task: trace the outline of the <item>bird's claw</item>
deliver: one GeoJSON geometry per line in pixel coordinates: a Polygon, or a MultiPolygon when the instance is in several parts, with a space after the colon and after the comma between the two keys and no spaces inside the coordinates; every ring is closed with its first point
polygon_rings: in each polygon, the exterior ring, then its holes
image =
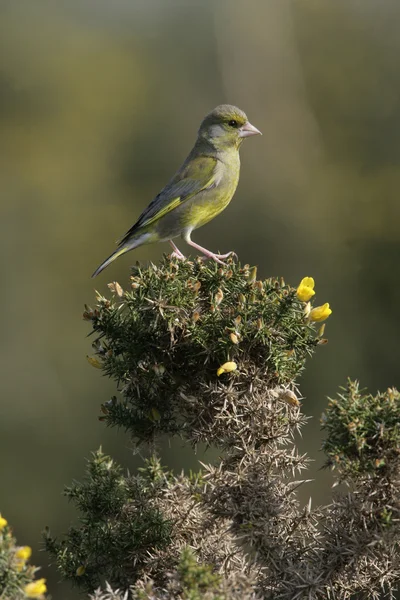
{"type": "Polygon", "coordinates": [[[211,259],[220,264],[226,266],[226,263],[221,260],[222,259],[227,258],[233,254],[235,253],[231,252],[223,255],[211,253],[209,255],[205,255],[199,258],[203,261],[207,261],[205,260],[211,259]]]}
{"type": "Polygon", "coordinates": [[[237,254],[233,251],[231,251],[225,254],[217,254],[216,256],[221,259],[228,258],[230,257],[238,259],[238,258],[237,254]]]}
{"type": "Polygon", "coordinates": [[[173,251],[170,255],[170,259],[174,259],[181,260],[181,261],[186,260],[186,258],[183,254],[179,252],[173,251]]]}
{"type": "Polygon", "coordinates": [[[227,264],[220,259],[230,258],[228,257],[234,257],[238,258],[236,253],[233,251],[231,251],[225,254],[218,254],[210,253],[209,255],[205,255],[200,259],[204,261],[210,259],[212,259],[218,263],[225,266],[227,264]]]}

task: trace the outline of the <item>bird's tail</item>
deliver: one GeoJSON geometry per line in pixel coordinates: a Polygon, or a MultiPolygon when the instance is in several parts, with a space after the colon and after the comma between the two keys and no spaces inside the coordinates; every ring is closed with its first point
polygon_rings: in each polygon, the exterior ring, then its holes
{"type": "Polygon", "coordinates": [[[111,254],[95,271],[92,275],[92,279],[100,273],[110,264],[116,259],[124,254],[129,251],[137,247],[152,241],[152,236],[148,233],[143,233],[135,238],[127,239],[122,241],[116,251],[111,254]]]}
{"type": "Polygon", "coordinates": [[[103,262],[100,265],[94,272],[92,275],[92,278],[96,277],[99,274],[110,264],[116,259],[132,249],[132,247],[125,246],[121,246],[123,247],[119,248],[114,252],[103,262]]]}

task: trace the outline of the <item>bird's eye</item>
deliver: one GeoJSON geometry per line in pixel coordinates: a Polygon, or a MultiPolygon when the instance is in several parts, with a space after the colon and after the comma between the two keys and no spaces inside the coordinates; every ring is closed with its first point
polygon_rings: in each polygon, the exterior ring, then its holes
{"type": "Polygon", "coordinates": [[[236,128],[238,127],[238,124],[236,120],[232,119],[233,120],[230,120],[228,124],[229,124],[229,126],[236,128]]]}

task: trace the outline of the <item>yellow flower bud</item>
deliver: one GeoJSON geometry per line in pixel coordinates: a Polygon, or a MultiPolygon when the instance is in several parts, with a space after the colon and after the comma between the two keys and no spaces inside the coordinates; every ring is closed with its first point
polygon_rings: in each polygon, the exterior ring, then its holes
{"type": "Polygon", "coordinates": [[[314,289],[315,283],[313,277],[304,277],[298,287],[296,293],[297,297],[300,301],[305,302],[309,301],[315,293],[314,289]]]}
{"type": "Polygon", "coordinates": [[[80,577],[81,576],[85,574],[86,569],[84,565],[80,565],[76,570],[76,576],[80,577]]]}
{"type": "Polygon", "coordinates": [[[5,528],[8,524],[8,521],[4,518],[3,518],[0,513],[0,531],[5,528]]]}
{"type": "Polygon", "coordinates": [[[251,268],[248,275],[248,281],[249,283],[253,283],[256,281],[257,271],[257,267],[255,266],[251,268]]]}
{"type": "Polygon", "coordinates": [[[224,373],[228,373],[236,370],[237,368],[237,364],[234,362],[226,362],[218,368],[217,372],[217,376],[219,376],[224,373]]]}
{"type": "Polygon", "coordinates": [[[27,546],[23,546],[18,549],[15,554],[16,558],[21,559],[24,561],[28,561],[32,554],[32,550],[31,547],[27,546]]]}
{"type": "Polygon", "coordinates": [[[23,560],[20,559],[15,562],[15,567],[18,573],[22,572],[26,565],[26,562],[23,560]]]}
{"type": "Polygon", "coordinates": [[[103,365],[101,364],[103,363],[94,356],[89,356],[88,354],[86,357],[90,365],[96,368],[101,369],[103,365]]]}
{"type": "Polygon", "coordinates": [[[39,598],[45,594],[47,590],[47,587],[45,583],[46,579],[42,578],[30,583],[24,586],[24,591],[25,595],[29,598],[39,598]]]}
{"type": "Polygon", "coordinates": [[[310,320],[315,322],[319,322],[323,321],[329,317],[332,312],[330,308],[329,303],[326,303],[321,306],[316,307],[312,309],[309,315],[310,320]]]}
{"type": "Polygon", "coordinates": [[[152,407],[150,412],[149,417],[152,422],[158,422],[161,420],[161,416],[159,412],[156,408],[152,407]]]}

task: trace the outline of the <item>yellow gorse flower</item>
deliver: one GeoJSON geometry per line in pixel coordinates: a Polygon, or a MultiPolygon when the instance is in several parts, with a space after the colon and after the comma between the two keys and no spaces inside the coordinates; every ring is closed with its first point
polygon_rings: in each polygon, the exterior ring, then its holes
{"type": "Polygon", "coordinates": [[[8,524],[8,521],[4,518],[3,518],[0,513],[0,531],[5,528],[8,524]]]}
{"type": "Polygon", "coordinates": [[[23,546],[18,549],[15,554],[15,557],[24,561],[28,561],[32,554],[32,550],[31,547],[27,546],[23,546]]]}
{"type": "Polygon", "coordinates": [[[303,302],[308,302],[315,293],[314,289],[315,285],[314,279],[311,277],[304,277],[301,281],[297,289],[296,294],[298,299],[303,302]]]}
{"type": "Polygon", "coordinates": [[[217,376],[219,376],[224,373],[228,373],[236,370],[237,368],[237,364],[234,362],[226,362],[218,368],[217,372],[217,376]]]}
{"type": "Polygon", "coordinates": [[[309,316],[310,321],[319,322],[323,321],[329,317],[332,312],[329,303],[326,303],[321,306],[316,307],[311,310],[309,316]]]}
{"type": "Polygon", "coordinates": [[[47,587],[45,583],[46,579],[42,578],[27,584],[24,588],[24,592],[27,598],[39,598],[43,596],[47,591],[47,587]]]}

